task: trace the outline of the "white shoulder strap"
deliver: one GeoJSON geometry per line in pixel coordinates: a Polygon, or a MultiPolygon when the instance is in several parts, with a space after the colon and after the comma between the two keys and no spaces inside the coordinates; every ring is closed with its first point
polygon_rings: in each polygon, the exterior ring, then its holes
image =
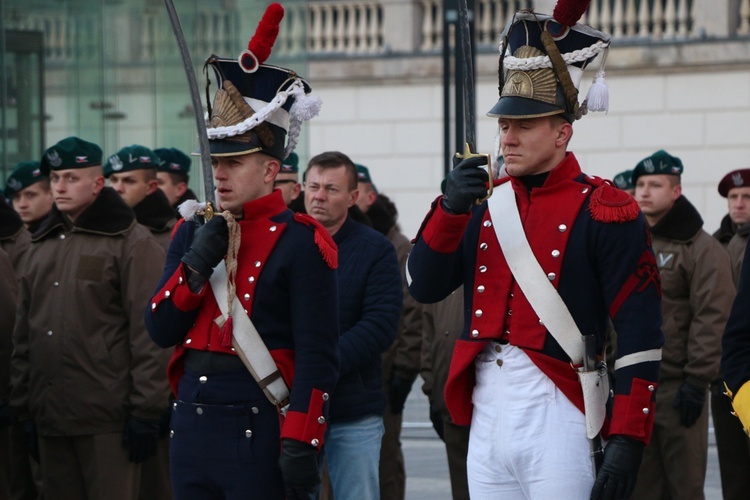
{"type": "MultiPolygon", "coordinates": [[[[234,300],[232,310],[233,324],[233,346],[245,365],[271,402],[281,409],[288,404],[290,392],[281,375],[276,364],[252,322],[238,300],[234,300]]],[[[216,300],[224,317],[227,318],[227,275],[225,263],[222,259],[209,280],[216,300]]]]}
{"type": "Polygon", "coordinates": [[[581,364],[583,359],[583,344],[580,332],[567,307],[541,267],[531,249],[522,226],[511,182],[506,182],[496,188],[493,196],[488,199],[488,207],[495,232],[511,271],[530,304],[548,330],[576,365],[581,364]]]}

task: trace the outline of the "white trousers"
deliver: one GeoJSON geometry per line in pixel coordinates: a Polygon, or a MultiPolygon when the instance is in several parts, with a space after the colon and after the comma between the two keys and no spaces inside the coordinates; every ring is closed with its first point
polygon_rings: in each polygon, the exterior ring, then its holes
{"type": "Polygon", "coordinates": [[[474,500],[522,499],[541,500],[577,500],[588,499],[594,482],[593,464],[590,453],[590,443],[586,436],[585,417],[519,347],[490,343],[475,360],[476,382],[472,398],[474,407],[471,425],[467,465],[467,474],[470,496],[474,500]]]}

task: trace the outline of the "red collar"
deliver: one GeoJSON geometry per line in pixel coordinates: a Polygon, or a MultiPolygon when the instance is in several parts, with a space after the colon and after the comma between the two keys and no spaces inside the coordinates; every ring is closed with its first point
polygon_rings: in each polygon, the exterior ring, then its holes
{"type": "Polygon", "coordinates": [[[277,189],[271,193],[260,198],[247,202],[243,204],[243,220],[247,221],[268,219],[282,212],[287,209],[282,196],[281,191],[277,189]]]}
{"type": "MultiPolygon", "coordinates": [[[[545,182],[543,187],[549,187],[562,181],[576,179],[581,173],[580,166],[573,152],[566,152],[565,158],[551,170],[545,182]]],[[[509,179],[513,182],[515,187],[520,187],[523,185],[520,179],[510,176],[509,179]]]]}

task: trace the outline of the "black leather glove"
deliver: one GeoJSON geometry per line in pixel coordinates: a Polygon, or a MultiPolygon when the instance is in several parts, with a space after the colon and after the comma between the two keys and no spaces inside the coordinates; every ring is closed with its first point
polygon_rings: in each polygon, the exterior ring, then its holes
{"type": "Polygon", "coordinates": [[[597,475],[591,495],[591,500],[615,500],[628,499],[633,492],[645,445],[644,443],[622,435],[616,435],[610,439],[604,451],[603,463],[597,475]]]}
{"type": "Polygon", "coordinates": [[[689,427],[693,426],[701,414],[705,403],[706,393],[706,388],[699,387],[687,382],[683,382],[673,403],[673,407],[679,409],[680,413],[680,422],[682,426],[689,427]]]}
{"type": "Polygon", "coordinates": [[[40,454],[37,430],[33,420],[26,420],[18,423],[20,427],[24,437],[26,448],[30,456],[38,463],[40,462],[40,454]]]}
{"type": "Polygon", "coordinates": [[[219,264],[227,253],[229,236],[227,222],[222,216],[218,215],[212,218],[205,224],[197,229],[195,232],[191,247],[182,258],[183,262],[207,279],[212,275],[214,267],[219,264]]]}
{"type": "Polygon", "coordinates": [[[320,482],[318,467],[318,453],[315,447],[293,439],[283,439],[279,464],[284,482],[287,500],[309,500],[311,494],[316,492],[320,482]]]}
{"type": "Polygon", "coordinates": [[[126,422],[122,438],[122,446],[129,450],[129,461],[136,463],[141,463],[156,453],[157,443],[160,425],[160,419],[142,419],[131,416],[126,422]]]}
{"type": "Polygon", "coordinates": [[[410,392],[414,380],[409,380],[393,374],[390,379],[388,396],[389,400],[390,412],[394,414],[399,414],[403,412],[406,400],[410,392]]]}
{"type": "Polygon", "coordinates": [[[441,411],[434,402],[430,402],[429,409],[429,416],[433,427],[436,432],[441,440],[445,441],[444,430],[444,424],[441,411]]]}
{"type": "Polygon", "coordinates": [[[445,193],[442,199],[442,208],[449,213],[455,215],[468,213],[476,200],[484,198],[487,194],[487,185],[489,178],[487,170],[478,167],[487,164],[487,157],[483,155],[462,160],[448,175],[446,180],[445,193]]]}

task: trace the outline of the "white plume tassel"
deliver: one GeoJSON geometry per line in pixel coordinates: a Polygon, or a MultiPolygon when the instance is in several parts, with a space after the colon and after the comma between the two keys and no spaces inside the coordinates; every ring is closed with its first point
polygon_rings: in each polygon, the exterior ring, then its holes
{"type": "Polygon", "coordinates": [[[593,112],[608,112],[609,104],[609,96],[608,87],[605,78],[605,73],[604,69],[606,62],[609,46],[603,51],[600,67],[594,78],[593,82],[589,90],[585,100],[587,109],[593,112]]]}
{"type": "Polygon", "coordinates": [[[184,219],[188,221],[192,221],[198,212],[204,210],[206,206],[206,202],[199,202],[196,200],[187,200],[179,205],[178,209],[180,214],[184,219]]]}

